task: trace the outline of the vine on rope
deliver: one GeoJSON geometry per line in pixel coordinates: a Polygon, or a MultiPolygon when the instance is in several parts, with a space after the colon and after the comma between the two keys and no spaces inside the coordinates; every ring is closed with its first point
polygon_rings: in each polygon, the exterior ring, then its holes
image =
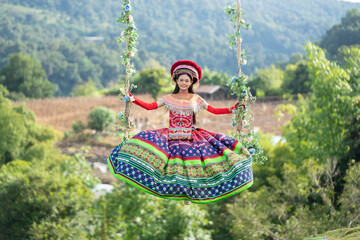
{"type": "Polygon", "coordinates": [[[126,47],[122,55],[122,63],[125,67],[126,76],[125,91],[120,91],[119,98],[123,100],[126,104],[125,113],[121,112],[118,115],[118,120],[115,125],[116,129],[115,136],[122,137],[125,141],[129,136],[129,131],[134,130],[136,126],[135,125],[132,118],[130,109],[131,105],[129,92],[131,92],[133,88],[136,88],[136,85],[130,84],[129,80],[131,75],[135,73],[135,69],[133,64],[131,64],[131,57],[134,57],[137,50],[138,40],[137,42],[138,35],[137,30],[134,19],[132,15],[132,8],[129,0],[123,0],[123,12],[119,16],[117,22],[124,25],[121,29],[121,35],[118,39],[119,45],[125,41],[126,47]]]}
{"type": "Polygon", "coordinates": [[[117,21],[119,23],[121,23],[125,25],[122,29],[121,35],[118,39],[118,43],[126,42],[127,46],[123,53],[122,58],[123,58],[122,62],[124,65],[126,69],[126,73],[130,76],[135,73],[134,65],[130,63],[130,58],[135,56],[135,54],[137,50],[136,46],[138,45],[138,40],[137,42],[138,35],[136,26],[132,14],[132,9],[130,4],[130,0],[123,0],[124,5],[123,7],[123,11],[120,15],[117,21]]]}
{"type": "MultiPolygon", "coordinates": [[[[233,30],[235,30],[231,33],[227,34],[228,41],[227,44],[231,49],[235,48],[237,45],[237,38],[240,38],[240,41],[242,41],[240,31],[239,31],[241,27],[245,27],[247,31],[249,28],[250,30],[251,25],[245,22],[243,9],[240,9],[240,20],[241,18],[239,25],[237,22],[238,15],[237,8],[237,4],[235,3],[234,2],[233,6],[228,6],[225,8],[225,12],[229,17],[230,15],[230,21],[234,23],[233,26],[233,30]]],[[[245,53],[244,51],[244,55],[245,57],[245,53]]]]}
{"type": "MultiPolygon", "coordinates": [[[[250,109],[251,105],[256,102],[256,97],[252,96],[250,89],[247,85],[248,76],[242,74],[239,76],[235,76],[226,84],[231,87],[232,95],[238,96],[239,105],[235,110],[235,114],[232,120],[232,126],[235,127],[243,126],[232,136],[235,138],[240,140],[253,156],[253,160],[257,163],[262,164],[266,159],[263,152],[263,149],[260,144],[259,135],[252,130],[251,130],[253,119],[253,115],[250,109]]],[[[242,27],[248,30],[251,26],[245,21],[243,9],[240,8],[240,12],[238,12],[238,7],[236,3],[231,6],[226,6],[225,13],[230,17],[230,21],[233,22],[233,32],[227,35],[228,40],[227,45],[232,49],[238,47],[238,41],[242,43],[242,37],[240,31],[242,27]]],[[[238,56],[238,63],[240,67],[247,64],[247,58],[245,50],[242,50],[238,56]]],[[[241,73],[241,68],[239,72],[241,73]]]]}

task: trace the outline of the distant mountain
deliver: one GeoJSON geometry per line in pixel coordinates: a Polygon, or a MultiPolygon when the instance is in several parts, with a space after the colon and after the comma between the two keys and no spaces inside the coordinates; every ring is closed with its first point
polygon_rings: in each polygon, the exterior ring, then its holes
{"type": "MultiPolygon", "coordinates": [[[[207,66],[211,69],[234,74],[237,70],[235,51],[230,50],[225,44],[226,40],[225,35],[231,31],[232,24],[224,12],[224,7],[237,1],[231,0],[216,1],[212,0],[151,0],[132,0],[132,6],[133,14],[139,34],[139,53],[135,62],[138,69],[144,67],[144,62],[153,58],[168,68],[171,63],[179,59],[190,59],[196,61],[202,66],[207,66]]],[[[77,46],[81,41],[85,49],[87,42],[96,42],[109,49],[108,54],[121,55],[116,40],[120,33],[120,25],[116,24],[117,17],[122,11],[121,1],[109,0],[100,1],[92,0],[79,0],[75,1],[67,0],[0,0],[0,67],[5,64],[9,53],[17,51],[33,53],[45,48],[48,53],[49,43],[56,41],[68,41],[77,46]]],[[[246,51],[248,56],[248,65],[244,67],[244,72],[248,74],[253,72],[255,68],[262,68],[270,65],[278,61],[286,61],[293,52],[302,52],[303,45],[308,41],[318,41],[328,28],[339,22],[341,17],[345,15],[346,11],[354,7],[360,9],[360,3],[341,2],[334,0],[288,0],[258,1],[242,0],[242,6],[244,10],[246,20],[252,25],[252,29],[248,31],[243,31],[243,47],[246,51]]],[[[108,76],[105,80],[99,75],[99,81],[103,85],[118,76],[108,76]]],[[[41,61],[46,61],[45,54],[40,54],[41,61]]],[[[120,73],[117,69],[114,74],[120,73]]],[[[79,79],[85,80],[81,75],[79,79]]]]}

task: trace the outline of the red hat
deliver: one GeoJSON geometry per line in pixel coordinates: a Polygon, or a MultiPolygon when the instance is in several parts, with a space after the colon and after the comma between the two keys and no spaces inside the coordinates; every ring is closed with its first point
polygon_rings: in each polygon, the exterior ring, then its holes
{"type": "Polygon", "coordinates": [[[182,74],[186,73],[191,75],[196,81],[193,87],[196,88],[199,86],[199,82],[202,76],[202,71],[201,69],[195,62],[187,60],[182,60],[175,62],[172,66],[170,71],[174,85],[176,85],[176,83],[174,79],[176,75],[182,74]]]}

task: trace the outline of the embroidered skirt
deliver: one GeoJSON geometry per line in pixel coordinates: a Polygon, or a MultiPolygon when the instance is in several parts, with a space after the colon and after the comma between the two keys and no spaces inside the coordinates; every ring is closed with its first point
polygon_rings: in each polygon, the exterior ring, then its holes
{"type": "Polygon", "coordinates": [[[252,159],[250,154],[246,148],[242,147],[240,142],[223,134],[215,133],[202,129],[192,130],[192,139],[187,141],[172,140],[168,140],[168,128],[142,131],[127,141],[122,143],[113,150],[108,159],[108,163],[110,170],[114,176],[125,181],[130,184],[143,190],[148,193],[163,198],[179,200],[188,200],[195,203],[207,203],[217,201],[228,197],[238,193],[245,189],[249,188],[253,182],[252,165],[252,159]]]}

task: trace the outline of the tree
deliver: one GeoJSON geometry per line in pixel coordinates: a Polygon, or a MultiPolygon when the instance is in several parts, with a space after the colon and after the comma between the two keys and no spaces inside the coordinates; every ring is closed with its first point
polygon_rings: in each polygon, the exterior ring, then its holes
{"type": "Polygon", "coordinates": [[[282,70],[278,69],[273,65],[269,68],[265,69],[257,69],[256,72],[256,76],[250,78],[249,83],[250,88],[255,90],[257,94],[257,96],[263,96],[278,95],[282,93],[282,91],[281,86],[283,82],[284,74],[282,70]]]}
{"type": "Polygon", "coordinates": [[[47,144],[41,148],[46,151],[50,151],[52,153],[41,159],[37,157],[30,162],[19,160],[13,161],[5,165],[0,168],[0,200],[2,203],[0,207],[0,239],[47,239],[86,239],[86,234],[92,217],[88,216],[92,201],[91,183],[93,178],[90,175],[91,170],[85,159],[81,160],[74,158],[70,158],[60,154],[52,145],[47,144]]]}
{"type": "Polygon", "coordinates": [[[18,53],[10,56],[9,65],[3,68],[0,72],[0,76],[2,76],[2,84],[5,85],[10,92],[17,92],[23,93],[26,97],[33,98],[42,98],[49,97],[53,96],[55,89],[55,85],[49,82],[46,78],[45,71],[41,68],[41,64],[32,59],[30,56],[25,55],[22,53],[18,53]]]}
{"type": "Polygon", "coordinates": [[[151,69],[146,69],[141,71],[140,73],[135,76],[133,82],[137,87],[134,91],[134,93],[149,93],[155,99],[157,99],[158,94],[159,94],[162,87],[169,84],[168,77],[164,68],[155,68],[151,69]]]}
{"type": "Polygon", "coordinates": [[[326,34],[322,38],[319,44],[320,47],[326,50],[330,57],[333,58],[336,54],[338,50],[341,46],[345,46],[358,45],[360,44],[360,10],[353,8],[347,12],[345,17],[342,18],[340,24],[335,25],[326,31],[326,34]]]}
{"type": "Polygon", "coordinates": [[[73,96],[91,97],[93,97],[100,96],[100,95],[93,80],[91,79],[90,78],[87,82],[81,85],[76,86],[73,90],[71,94],[73,96]]]}
{"type": "Polygon", "coordinates": [[[289,91],[289,93],[294,94],[304,94],[309,92],[310,90],[310,81],[311,81],[307,63],[306,61],[300,61],[293,65],[291,64],[287,65],[284,74],[284,80],[281,88],[285,91],[289,91]]]}
{"type": "Polygon", "coordinates": [[[120,235],[124,239],[150,239],[166,240],[169,239],[194,239],[205,240],[210,239],[210,235],[209,231],[202,228],[209,224],[206,213],[200,206],[196,205],[184,206],[181,202],[165,200],[148,194],[127,184],[116,183],[113,192],[107,195],[95,202],[93,209],[95,214],[93,220],[95,230],[94,239],[115,239],[120,235]]]}
{"type": "Polygon", "coordinates": [[[278,68],[284,71],[286,70],[287,65],[296,65],[298,62],[306,60],[306,56],[302,53],[293,53],[290,57],[288,61],[282,62],[278,62],[274,65],[278,68]]]}
{"type": "Polygon", "coordinates": [[[14,160],[21,159],[26,160],[27,150],[38,143],[45,142],[53,143],[61,138],[62,134],[50,128],[36,124],[36,118],[33,112],[32,112],[24,105],[13,107],[8,99],[2,95],[8,91],[0,84],[0,166],[14,160]]]}
{"type": "Polygon", "coordinates": [[[1,159],[0,166],[0,218],[0,239],[39,239],[43,238],[56,239],[86,239],[91,217],[87,215],[93,199],[93,195],[90,190],[98,180],[90,176],[91,169],[84,156],[77,154],[73,157],[62,155],[54,145],[59,136],[57,132],[49,128],[41,126],[36,123],[34,114],[23,105],[18,107],[12,107],[9,101],[3,98],[4,88],[0,84],[0,155],[1,159]]]}
{"type": "Polygon", "coordinates": [[[268,185],[264,185],[259,188],[255,192],[247,191],[233,204],[228,206],[228,213],[234,217],[232,231],[235,239],[253,240],[251,239],[262,239],[298,240],[330,230],[334,225],[335,216],[329,217],[330,208],[320,200],[324,189],[319,189],[316,183],[317,179],[324,176],[320,164],[315,161],[309,159],[302,162],[300,166],[290,163],[285,163],[280,167],[281,177],[273,176],[267,176],[268,185]]]}
{"type": "Polygon", "coordinates": [[[318,192],[320,192],[321,201],[329,207],[331,216],[334,217],[335,213],[339,206],[337,201],[344,187],[343,179],[351,161],[356,157],[356,152],[359,148],[358,133],[359,126],[358,121],[358,112],[359,101],[358,97],[359,89],[359,70],[358,70],[360,55],[359,49],[355,47],[349,48],[345,52],[347,57],[341,61],[343,66],[337,64],[326,59],[324,52],[318,47],[310,43],[306,45],[309,62],[308,63],[311,79],[311,91],[307,98],[300,98],[297,104],[297,110],[290,122],[283,131],[287,141],[294,151],[296,158],[296,164],[300,165],[302,161],[309,159],[314,159],[319,166],[322,172],[316,179],[315,183],[318,192]]]}
{"type": "Polygon", "coordinates": [[[323,51],[318,47],[310,43],[306,47],[310,80],[310,91],[308,97],[300,97],[297,106],[297,110],[284,130],[284,134],[286,141],[283,145],[270,148],[265,144],[264,150],[268,157],[266,169],[255,166],[254,173],[258,180],[250,191],[243,194],[234,203],[228,205],[228,212],[232,215],[234,224],[232,230],[235,239],[302,239],[306,237],[315,236],[334,228],[358,225],[360,214],[358,210],[359,201],[358,164],[347,170],[358,159],[352,160],[358,148],[358,118],[359,66],[360,52],[357,47],[343,48],[341,66],[326,59],[323,51]],[[345,175],[346,182],[344,186],[342,179],[345,175]],[[237,214],[244,211],[247,214],[237,214]]]}
{"type": "Polygon", "coordinates": [[[228,74],[215,71],[211,71],[208,67],[204,67],[203,70],[203,75],[201,80],[201,84],[204,85],[215,85],[226,86],[227,82],[228,82],[229,78],[228,74]]]}
{"type": "Polygon", "coordinates": [[[314,158],[323,163],[328,159],[339,159],[344,153],[346,148],[342,144],[347,131],[346,130],[350,119],[354,112],[352,108],[355,98],[351,96],[353,90],[349,82],[350,78],[348,73],[334,62],[327,60],[323,51],[318,47],[309,43],[305,46],[308,54],[311,82],[311,92],[308,98],[299,100],[297,111],[284,131],[285,136],[290,145],[294,150],[299,160],[310,158],[314,158]]]}

